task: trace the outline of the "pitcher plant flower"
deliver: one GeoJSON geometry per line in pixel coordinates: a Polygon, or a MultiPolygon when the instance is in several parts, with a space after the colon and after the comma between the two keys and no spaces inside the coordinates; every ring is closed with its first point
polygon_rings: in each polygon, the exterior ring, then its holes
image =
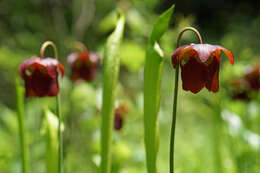
{"type": "Polygon", "coordinates": [[[251,89],[255,91],[259,91],[260,89],[260,66],[257,66],[253,67],[249,67],[246,72],[245,76],[245,80],[247,81],[250,86],[251,89]]]}
{"type": "Polygon", "coordinates": [[[182,86],[184,90],[189,91],[195,94],[199,92],[202,88],[206,87],[210,91],[214,92],[218,92],[219,88],[219,81],[218,81],[221,58],[221,50],[225,53],[230,63],[234,65],[234,57],[232,53],[228,50],[218,45],[203,44],[201,37],[199,33],[195,28],[190,27],[186,27],[182,29],[178,36],[177,43],[177,49],[173,52],[172,57],[172,62],[173,66],[176,70],[175,75],[175,81],[174,94],[172,120],[171,134],[170,145],[170,173],[174,173],[174,144],[177,110],[178,87],[179,75],[179,65],[181,69],[182,86]],[[179,46],[181,38],[184,32],[189,30],[194,32],[197,36],[199,40],[200,44],[194,44],[179,46]]]}
{"type": "Polygon", "coordinates": [[[58,78],[59,74],[63,76],[64,74],[64,68],[62,64],[56,59],[50,58],[36,57],[32,58],[24,61],[19,67],[19,73],[25,82],[26,96],[27,97],[31,96],[34,97],[55,96],[59,93],[58,78]]]}
{"type": "Polygon", "coordinates": [[[71,72],[70,77],[73,81],[76,81],[80,79],[90,82],[91,81],[96,77],[97,70],[100,63],[100,57],[97,53],[90,51],[88,51],[86,47],[80,42],[76,42],[74,46],[80,50],[80,52],[76,52],[72,53],[69,55],[67,60],[70,68],[71,68],[71,72]]]}
{"type": "Polygon", "coordinates": [[[42,44],[40,52],[40,57],[34,57],[30,59],[24,61],[19,67],[19,74],[25,80],[26,97],[33,96],[33,97],[56,96],[56,114],[59,118],[58,125],[58,136],[59,140],[58,153],[59,153],[58,158],[57,164],[58,164],[59,173],[63,173],[63,141],[62,137],[61,128],[62,119],[60,107],[59,83],[59,78],[64,75],[64,68],[62,64],[58,60],[58,56],[57,49],[55,45],[52,41],[47,41],[42,44]],[[45,50],[50,45],[53,49],[55,58],[44,58],[44,54],[45,50]]]}
{"type": "Polygon", "coordinates": [[[248,66],[243,76],[231,80],[232,92],[232,99],[236,100],[249,101],[253,98],[255,92],[258,92],[260,89],[260,66],[258,65],[254,66],[248,66]]]}
{"type": "Polygon", "coordinates": [[[184,45],[176,49],[172,55],[172,64],[175,69],[179,63],[181,67],[181,71],[182,85],[184,90],[189,91],[193,93],[198,93],[205,86],[209,91],[216,92],[219,90],[219,80],[218,82],[220,64],[221,60],[221,50],[225,53],[229,61],[232,65],[234,62],[234,57],[232,53],[228,50],[222,47],[217,45],[203,44],[192,44],[188,45],[184,45]]]}
{"type": "Polygon", "coordinates": [[[246,81],[244,77],[239,77],[241,78],[236,78],[232,79],[230,83],[232,88],[231,98],[234,100],[249,101],[251,100],[251,91],[250,86],[247,81],[246,81]]]}

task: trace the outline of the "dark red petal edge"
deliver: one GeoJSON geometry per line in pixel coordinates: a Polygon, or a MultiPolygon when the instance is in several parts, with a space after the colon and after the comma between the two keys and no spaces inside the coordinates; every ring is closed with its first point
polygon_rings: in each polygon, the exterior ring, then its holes
{"type": "MultiPolygon", "coordinates": [[[[186,48],[186,47],[190,45],[184,45],[182,46],[181,46],[174,51],[172,55],[172,64],[174,68],[176,68],[178,64],[178,58],[182,50],[186,48]]],[[[180,61],[180,58],[179,59],[180,61]]]]}

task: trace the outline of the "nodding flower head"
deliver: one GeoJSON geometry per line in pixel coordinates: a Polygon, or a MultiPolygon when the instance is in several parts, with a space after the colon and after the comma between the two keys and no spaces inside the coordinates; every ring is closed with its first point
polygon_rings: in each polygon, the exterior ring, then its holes
{"type": "Polygon", "coordinates": [[[59,93],[58,78],[59,74],[63,76],[64,74],[64,68],[62,64],[56,59],[52,58],[43,58],[35,57],[24,61],[19,67],[19,73],[25,82],[26,93],[26,97],[32,96],[34,97],[55,96],[59,93]]]}
{"type": "Polygon", "coordinates": [[[115,112],[114,125],[114,129],[117,130],[121,130],[123,126],[123,123],[126,112],[127,114],[127,109],[125,105],[122,105],[118,106],[116,109],[115,107],[115,112]]]}
{"type": "Polygon", "coordinates": [[[64,68],[62,64],[58,61],[57,49],[54,43],[50,41],[47,41],[42,44],[40,53],[41,57],[34,57],[30,59],[24,61],[19,67],[19,72],[20,76],[24,79],[25,83],[26,93],[26,97],[32,96],[33,97],[55,96],[59,93],[59,84],[58,79],[59,75],[63,76],[64,74],[64,68]],[[46,48],[46,47],[50,46],[54,49],[55,58],[44,58],[44,52],[46,48]]]}
{"type": "Polygon", "coordinates": [[[91,81],[96,77],[96,73],[100,62],[100,56],[97,54],[93,52],[89,52],[86,50],[83,51],[78,53],[73,53],[68,56],[68,63],[71,69],[71,74],[70,76],[73,81],[78,81],[76,80],[82,79],[87,81],[91,81]]]}
{"type": "Polygon", "coordinates": [[[232,94],[232,99],[247,101],[249,101],[253,98],[254,94],[254,92],[258,92],[260,89],[260,66],[248,66],[246,69],[245,73],[242,77],[234,79],[231,80],[233,95],[232,94]]]}
{"type": "Polygon", "coordinates": [[[246,72],[245,76],[245,80],[249,83],[251,89],[257,91],[259,91],[260,89],[260,66],[256,66],[254,67],[249,67],[246,72]]]}
{"type": "Polygon", "coordinates": [[[243,78],[236,78],[231,80],[232,91],[231,95],[232,93],[232,99],[234,100],[249,101],[251,100],[250,87],[247,81],[243,78]]]}
{"type": "Polygon", "coordinates": [[[198,93],[205,86],[209,91],[216,92],[219,90],[219,84],[218,80],[220,64],[221,60],[221,51],[223,51],[227,56],[231,64],[235,63],[234,62],[234,57],[232,53],[228,50],[222,47],[217,45],[203,44],[192,44],[188,45],[185,45],[178,48],[173,52],[172,57],[172,64],[175,69],[179,64],[181,68],[181,74],[183,90],[190,91],[193,93],[198,93]]]}

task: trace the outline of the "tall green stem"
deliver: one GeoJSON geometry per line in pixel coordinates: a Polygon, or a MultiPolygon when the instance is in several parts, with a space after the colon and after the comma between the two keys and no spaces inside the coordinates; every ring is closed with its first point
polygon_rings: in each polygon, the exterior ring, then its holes
{"type": "Polygon", "coordinates": [[[59,165],[58,163],[59,167],[58,165],[59,169],[59,173],[63,173],[63,136],[61,130],[62,117],[61,112],[60,99],[60,95],[58,94],[56,98],[56,113],[58,116],[59,121],[58,122],[58,130],[59,146],[59,153],[58,151],[59,157],[59,165]]]}
{"type": "MultiPolygon", "coordinates": [[[[58,163],[59,173],[63,173],[63,138],[61,130],[62,119],[60,101],[60,94],[57,94],[56,99],[56,113],[58,117],[59,121],[58,122],[58,131],[59,145],[58,152],[59,156],[58,159],[58,163]]],[[[45,50],[48,46],[51,46],[53,49],[55,58],[58,60],[58,56],[57,49],[55,45],[52,41],[47,41],[42,44],[40,52],[40,55],[43,59],[45,50]]],[[[60,88],[60,83],[59,74],[58,76],[58,84],[60,88]]]]}
{"type": "Polygon", "coordinates": [[[179,72],[179,65],[177,65],[175,75],[175,80],[174,95],[173,112],[172,119],[171,132],[170,149],[170,173],[173,173],[174,171],[174,151],[175,135],[176,124],[177,108],[178,91],[179,72]]]}
{"type": "Polygon", "coordinates": [[[20,143],[21,152],[22,162],[22,172],[25,173],[29,173],[29,164],[27,146],[25,133],[24,120],[24,92],[23,88],[19,85],[19,79],[17,78],[15,82],[16,88],[16,102],[18,118],[19,129],[20,143]]]}
{"type": "MultiPolygon", "coordinates": [[[[179,74],[179,62],[177,62],[177,64],[175,76],[175,80],[174,95],[173,105],[172,120],[171,131],[170,148],[170,173],[174,173],[174,153],[175,135],[176,124],[177,110],[178,92],[179,74]]],[[[177,43],[176,47],[178,48],[179,47],[181,38],[184,32],[189,30],[195,32],[199,40],[200,44],[202,44],[202,40],[200,35],[198,31],[194,28],[190,27],[184,27],[186,28],[182,29],[178,36],[177,43]]],[[[179,61],[179,59],[176,60],[179,61]]]]}

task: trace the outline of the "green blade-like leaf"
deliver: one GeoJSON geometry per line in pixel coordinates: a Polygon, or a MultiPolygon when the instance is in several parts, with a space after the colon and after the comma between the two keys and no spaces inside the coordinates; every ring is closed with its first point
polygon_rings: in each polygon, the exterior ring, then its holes
{"type": "Polygon", "coordinates": [[[158,19],[154,25],[148,44],[146,52],[146,59],[144,73],[144,125],[145,139],[146,157],[147,167],[148,173],[157,173],[156,163],[159,141],[158,136],[158,132],[157,121],[159,108],[160,98],[160,91],[161,81],[163,62],[163,53],[159,46],[157,42],[167,29],[174,9],[174,5],[161,15],[158,19]]]}
{"type": "Polygon", "coordinates": [[[58,118],[50,111],[45,109],[44,128],[46,140],[46,172],[49,173],[58,173],[58,148],[59,144],[58,135],[58,118]]]}
{"type": "Polygon", "coordinates": [[[102,116],[101,139],[101,173],[110,173],[111,167],[111,149],[112,135],[114,115],[115,90],[117,84],[120,61],[119,50],[120,52],[120,45],[123,35],[125,20],[124,16],[121,13],[118,21],[117,25],[113,33],[109,37],[105,48],[104,57],[104,68],[103,83],[102,116]]]}
{"type": "Polygon", "coordinates": [[[159,17],[155,23],[153,27],[151,35],[150,34],[149,44],[152,44],[160,39],[167,29],[169,25],[170,20],[174,9],[174,5],[173,4],[170,8],[161,15],[159,17]]]}

